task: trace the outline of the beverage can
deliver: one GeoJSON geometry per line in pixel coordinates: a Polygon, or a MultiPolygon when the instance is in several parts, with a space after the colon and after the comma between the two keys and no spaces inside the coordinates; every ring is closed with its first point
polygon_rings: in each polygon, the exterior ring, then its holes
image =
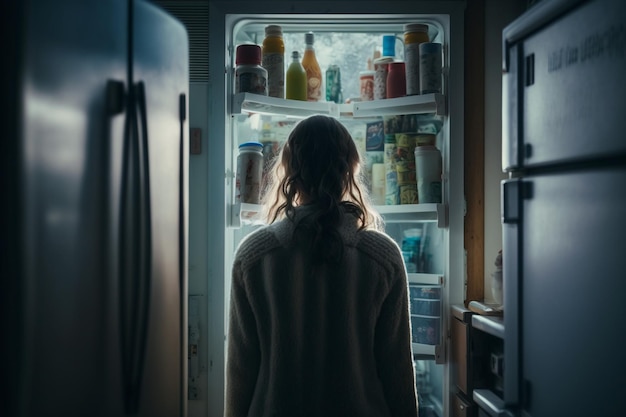
{"type": "Polygon", "coordinates": [[[340,69],[338,65],[330,65],[326,72],[326,100],[329,102],[341,103],[343,100],[342,94],[341,79],[340,69]]]}
{"type": "Polygon", "coordinates": [[[235,199],[237,203],[242,203],[259,204],[263,172],[263,144],[256,142],[246,142],[239,145],[239,154],[237,158],[236,181],[236,194],[235,199]]]}

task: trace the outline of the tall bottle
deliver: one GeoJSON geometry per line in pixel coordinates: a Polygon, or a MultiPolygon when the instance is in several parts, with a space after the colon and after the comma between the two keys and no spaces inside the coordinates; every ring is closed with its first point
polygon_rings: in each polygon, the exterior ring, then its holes
{"type": "Polygon", "coordinates": [[[306,71],[307,81],[307,101],[319,101],[322,96],[322,73],[316,57],[313,45],[314,43],[314,35],[312,31],[305,34],[305,52],[302,61],[302,65],[306,71]]]}
{"type": "Polygon", "coordinates": [[[267,70],[268,76],[268,95],[272,97],[284,98],[284,66],[285,62],[284,57],[284,42],[282,36],[282,28],[278,25],[269,25],[265,27],[265,37],[262,48],[262,66],[267,70]]]}
{"type": "Polygon", "coordinates": [[[298,51],[292,51],[292,60],[287,71],[286,82],[286,98],[289,99],[307,101],[307,74],[299,59],[299,55],[298,51]]]}

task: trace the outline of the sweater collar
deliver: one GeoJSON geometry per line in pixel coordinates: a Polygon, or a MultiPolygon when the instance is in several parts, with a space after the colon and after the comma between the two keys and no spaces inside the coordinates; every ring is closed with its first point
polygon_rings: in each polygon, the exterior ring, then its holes
{"type": "MultiPolygon", "coordinates": [[[[342,219],[338,230],[345,244],[353,247],[357,241],[357,233],[359,230],[357,219],[354,215],[342,209],[342,219]]],[[[283,219],[268,226],[269,230],[276,236],[282,246],[287,246],[291,244],[294,228],[294,221],[288,218],[283,218],[283,219]]],[[[294,220],[297,221],[300,217],[305,215],[314,211],[314,207],[306,205],[296,207],[294,220]]]]}

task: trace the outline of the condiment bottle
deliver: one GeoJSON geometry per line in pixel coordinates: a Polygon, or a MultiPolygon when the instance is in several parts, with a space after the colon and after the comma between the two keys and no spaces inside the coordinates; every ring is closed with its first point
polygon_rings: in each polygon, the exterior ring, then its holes
{"type": "Polygon", "coordinates": [[[402,97],[406,95],[406,86],[405,67],[405,63],[400,61],[388,63],[388,71],[386,83],[386,98],[391,98],[402,97]]]}
{"type": "Polygon", "coordinates": [[[429,42],[428,31],[428,25],[414,23],[404,25],[404,54],[406,78],[406,95],[415,95],[420,94],[420,76],[419,69],[420,65],[419,44],[429,42]]]}
{"type": "Polygon", "coordinates": [[[287,71],[286,82],[286,98],[289,99],[307,101],[307,75],[305,70],[299,60],[299,55],[298,51],[292,51],[292,60],[287,71]]]}
{"type": "Polygon", "coordinates": [[[265,38],[263,42],[262,53],[262,66],[267,70],[268,76],[268,95],[272,97],[284,98],[284,44],[282,36],[282,30],[281,26],[275,25],[269,25],[265,27],[265,38]]]}
{"type": "Polygon", "coordinates": [[[302,61],[302,65],[306,71],[307,79],[307,101],[319,101],[321,98],[322,73],[316,57],[313,45],[314,43],[314,35],[311,31],[305,34],[305,52],[302,61]]]}
{"type": "Polygon", "coordinates": [[[240,93],[244,92],[253,93],[261,95],[268,95],[267,84],[267,71],[261,65],[261,49],[258,45],[252,44],[242,44],[237,47],[236,52],[235,87],[235,92],[240,93]]]}

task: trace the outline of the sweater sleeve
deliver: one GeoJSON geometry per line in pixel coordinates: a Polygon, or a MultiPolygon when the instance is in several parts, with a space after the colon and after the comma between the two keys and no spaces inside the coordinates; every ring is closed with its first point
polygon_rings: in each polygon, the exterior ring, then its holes
{"type": "Polygon", "coordinates": [[[260,358],[260,349],[255,318],[244,286],[240,264],[236,263],[233,268],[230,302],[229,325],[227,344],[226,395],[225,417],[247,417],[254,393],[259,370],[260,358]]]}
{"type": "MultiPolygon", "coordinates": [[[[378,372],[392,417],[417,417],[417,398],[411,344],[411,334],[407,277],[404,267],[395,269],[398,275],[392,279],[388,294],[384,302],[376,326],[375,347],[378,372]]],[[[403,265],[401,258],[399,262],[403,265]]]]}

